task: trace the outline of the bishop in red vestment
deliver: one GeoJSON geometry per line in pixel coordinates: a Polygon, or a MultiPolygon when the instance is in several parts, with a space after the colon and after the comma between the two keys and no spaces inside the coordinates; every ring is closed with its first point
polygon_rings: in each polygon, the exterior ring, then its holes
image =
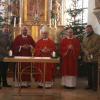
{"type": "MultiPolygon", "coordinates": [[[[35,56],[40,57],[51,57],[53,51],[54,53],[56,50],[55,43],[49,38],[48,37],[48,30],[47,26],[43,26],[41,29],[42,37],[36,44],[35,51],[35,56]]],[[[55,64],[47,63],[45,67],[45,87],[48,88],[52,87],[53,83],[53,79],[55,68],[55,64]]],[[[38,74],[35,76],[35,80],[37,81],[39,87],[43,87],[44,86],[43,82],[43,78],[44,70],[43,68],[44,64],[42,63],[38,63],[34,66],[37,67],[35,69],[36,73],[41,73],[42,71],[42,74],[38,74]]]]}
{"type": "MultiPolygon", "coordinates": [[[[33,50],[35,46],[35,42],[34,41],[30,35],[28,35],[28,31],[27,27],[24,27],[22,30],[22,34],[17,36],[14,41],[13,44],[12,48],[14,56],[24,56],[28,57],[32,56],[32,50],[33,50]]],[[[28,71],[30,72],[30,63],[26,63],[22,62],[21,65],[21,70],[25,69],[24,73],[22,74],[21,79],[24,83],[24,80],[26,82],[30,82],[31,78],[30,80],[30,75],[25,73],[29,72],[28,71]]]]}
{"type": "Polygon", "coordinates": [[[60,44],[60,48],[61,60],[61,65],[62,79],[62,85],[65,87],[72,88],[76,87],[76,83],[77,81],[76,82],[77,76],[77,72],[78,74],[77,69],[78,65],[77,64],[78,57],[80,53],[80,43],[78,39],[74,37],[76,36],[73,35],[73,30],[70,28],[69,27],[66,31],[66,37],[63,39],[62,40],[60,44]]]}

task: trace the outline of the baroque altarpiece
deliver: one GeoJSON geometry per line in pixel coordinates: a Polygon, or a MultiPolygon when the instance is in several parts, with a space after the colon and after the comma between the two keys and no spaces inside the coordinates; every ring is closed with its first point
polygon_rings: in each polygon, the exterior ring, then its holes
{"type": "Polygon", "coordinates": [[[56,41],[58,31],[64,27],[62,26],[61,25],[61,0],[8,0],[7,3],[8,4],[7,17],[9,19],[7,23],[10,25],[11,25],[12,29],[13,36],[14,38],[19,34],[21,34],[21,30],[22,26],[27,26],[29,28],[29,32],[32,36],[35,41],[37,41],[40,37],[40,28],[45,24],[49,26],[49,34],[51,35],[49,35],[52,39],[56,41]]]}
{"type": "Polygon", "coordinates": [[[57,15],[56,14],[58,10],[58,3],[57,1],[59,0],[23,0],[23,18],[22,16],[23,21],[23,25],[24,25],[28,26],[33,38],[37,41],[39,39],[40,35],[40,29],[43,24],[45,24],[49,26],[50,27],[49,29],[50,37],[54,40],[56,41],[57,35],[57,31],[59,31],[59,29],[57,29],[57,20],[59,20],[57,15]],[[51,20],[52,15],[51,14],[52,12],[50,11],[53,11],[53,7],[55,10],[57,7],[57,11],[54,12],[56,12],[55,14],[54,23],[50,22],[51,20]],[[53,27],[51,28],[52,25],[50,24],[53,24],[53,27]],[[55,1],[57,2],[52,2],[55,1]]]}
{"type": "Polygon", "coordinates": [[[40,29],[43,24],[45,24],[49,26],[49,33],[51,38],[56,41],[57,39],[57,34],[60,30],[61,29],[62,29],[61,23],[57,23],[60,22],[60,16],[59,18],[58,14],[61,15],[59,12],[60,10],[60,2],[57,2],[60,0],[23,0],[23,9],[22,13],[23,11],[22,20],[23,18],[22,23],[22,25],[25,25],[29,27],[30,32],[32,35],[32,36],[36,42],[40,37],[40,29]],[[60,27],[57,30],[57,28],[59,24],[60,27]],[[53,21],[52,19],[53,17],[53,21]]]}

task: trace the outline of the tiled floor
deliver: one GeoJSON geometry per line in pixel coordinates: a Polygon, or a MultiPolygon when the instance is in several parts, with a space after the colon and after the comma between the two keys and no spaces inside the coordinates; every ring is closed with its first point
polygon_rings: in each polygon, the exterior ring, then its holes
{"type": "MultiPolygon", "coordinates": [[[[86,80],[84,79],[78,79],[78,84],[77,88],[73,90],[65,89],[64,88],[60,86],[60,79],[56,79],[54,87],[52,89],[48,89],[42,90],[44,89],[38,89],[37,90],[36,85],[34,82],[31,88],[23,89],[22,90],[20,95],[18,95],[18,88],[13,87],[11,88],[2,88],[0,91],[0,100],[100,100],[100,90],[97,91],[99,92],[97,92],[90,90],[85,90],[84,88],[86,85],[86,80]]],[[[10,80],[8,81],[12,83],[12,79],[8,79],[10,80]]]]}

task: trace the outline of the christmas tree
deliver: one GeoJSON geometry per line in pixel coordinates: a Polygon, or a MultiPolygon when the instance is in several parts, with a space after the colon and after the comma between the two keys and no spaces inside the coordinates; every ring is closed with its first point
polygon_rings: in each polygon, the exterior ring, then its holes
{"type": "Polygon", "coordinates": [[[72,27],[76,36],[82,41],[83,33],[82,35],[84,27],[84,26],[82,22],[83,22],[82,19],[81,19],[77,17],[83,13],[81,13],[83,10],[83,8],[78,8],[78,5],[77,5],[79,1],[80,0],[72,0],[71,7],[65,12],[68,13],[69,17],[67,20],[67,22],[70,24],[66,27],[71,26],[72,27]]]}

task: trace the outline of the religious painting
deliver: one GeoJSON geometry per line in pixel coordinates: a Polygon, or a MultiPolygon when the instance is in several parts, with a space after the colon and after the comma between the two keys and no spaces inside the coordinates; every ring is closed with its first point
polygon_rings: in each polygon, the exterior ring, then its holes
{"type": "Polygon", "coordinates": [[[48,0],[24,0],[24,21],[30,21],[35,23],[33,24],[38,23],[42,23],[46,21],[47,21],[47,8],[48,0]]]}

